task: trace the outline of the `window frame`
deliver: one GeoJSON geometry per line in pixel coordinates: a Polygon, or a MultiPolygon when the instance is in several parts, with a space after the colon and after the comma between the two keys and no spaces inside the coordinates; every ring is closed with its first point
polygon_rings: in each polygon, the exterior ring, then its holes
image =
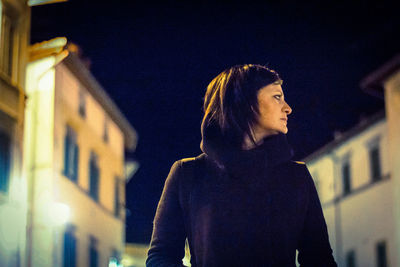
{"type": "Polygon", "coordinates": [[[378,242],[377,242],[375,247],[376,259],[376,266],[379,267],[388,267],[388,252],[387,248],[386,241],[382,240],[378,242]],[[383,256],[383,258],[380,257],[383,256]]]}
{"type": "Polygon", "coordinates": [[[381,180],[382,178],[382,173],[381,154],[380,150],[381,151],[379,143],[375,143],[375,144],[369,146],[368,151],[368,155],[370,168],[370,176],[371,182],[376,182],[381,180]],[[374,151],[375,152],[377,153],[375,155],[374,151]]]}
{"type": "Polygon", "coordinates": [[[76,267],[77,265],[78,254],[77,245],[78,241],[75,231],[76,233],[76,227],[72,225],[67,225],[63,237],[63,267],[76,267]],[[72,249],[66,246],[71,245],[72,249]],[[71,250],[72,251],[68,251],[66,250],[71,250]],[[71,243],[67,244],[67,242],[71,243]]]}
{"type": "Polygon", "coordinates": [[[345,258],[346,263],[346,267],[355,267],[357,266],[356,251],[354,249],[350,249],[352,250],[347,251],[346,256],[346,260],[345,258]]]}
{"type": "Polygon", "coordinates": [[[100,170],[98,162],[98,155],[95,151],[91,151],[89,161],[89,194],[91,198],[97,202],[99,202],[99,196],[100,186],[99,188],[100,182],[100,170]]]}
{"type": "Polygon", "coordinates": [[[11,175],[11,171],[12,155],[11,151],[12,145],[12,141],[11,136],[0,128],[0,193],[7,194],[8,194],[9,190],[10,181],[11,175]],[[2,142],[4,142],[4,153],[3,155],[2,146],[2,142]],[[4,162],[1,161],[3,161],[2,156],[4,156],[4,162]],[[5,168],[2,170],[1,166],[5,168]],[[2,163],[4,163],[4,166],[2,166],[2,163]],[[4,171],[4,173],[1,172],[4,171]]]}
{"type": "Polygon", "coordinates": [[[107,116],[104,117],[103,131],[103,135],[102,137],[104,142],[107,143],[109,142],[109,124],[107,116]]]}
{"type": "Polygon", "coordinates": [[[351,159],[351,155],[352,154],[348,153],[346,155],[342,157],[340,166],[341,184],[342,196],[346,196],[352,193],[352,176],[351,159]]]}
{"type": "Polygon", "coordinates": [[[64,137],[64,158],[63,175],[70,179],[72,181],[76,183],[78,182],[79,174],[79,148],[77,140],[77,133],[74,128],[67,124],[66,127],[66,131],[64,137]]]}
{"type": "Polygon", "coordinates": [[[121,210],[122,204],[120,200],[121,198],[121,180],[117,175],[115,178],[115,182],[114,199],[114,216],[118,218],[121,217],[121,210]]]}
{"type": "Polygon", "coordinates": [[[86,93],[82,87],[79,90],[79,97],[78,112],[81,117],[81,118],[85,119],[87,115],[87,112],[86,93]]]}
{"type": "Polygon", "coordinates": [[[6,153],[8,154],[7,171],[7,176],[6,174],[7,179],[3,179],[5,180],[5,188],[4,190],[0,190],[0,194],[8,195],[10,183],[13,176],[14,160],[13,161],[14,156],[14,152],[13,148],[14,144],[14,140],[13,138],[16,124],[15,120],[5,113],[0,110],[0,132],[5,136],[8,138],[8,150],[6,153]]]}
{"type": "Polygon", "coordinates": [[[99,255],[98,244],[98,240],[93,236],[89,236],[89,266],[92,267],[98,267],[99,265],[99,255]]]}
{"type": "Polygon", "coordinates": [[[0,72],[3,76],[8,77],[10,81],[14,80],[14,70],[17,66],[18,62],[17,57],[18,59],[19,43],[19,35],[18,30],[19,26],[18,22],[19,20],[19,16],[17,11],[9,5],[3,2],[0,2],[0,72]],[[9,30],[5,31],[5,23],[9,23],[9,30]],[[6,37],[4,34],[4,32],[8,33],[6,37]],[[6,22],[4,21],[9,20],[6,22]]]}

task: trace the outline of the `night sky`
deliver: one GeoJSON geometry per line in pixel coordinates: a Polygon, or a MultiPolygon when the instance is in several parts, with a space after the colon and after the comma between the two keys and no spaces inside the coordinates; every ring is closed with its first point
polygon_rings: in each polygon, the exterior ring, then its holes
{"type": "Polygon", "coordinates": [[[359,84],[363,78],[397,53],[400,47],[398,11],[390,1],[357,1],[329,4],[324,1],[303,3],[292,1],[266,1],[262,4],[252,4],[243,2],[189,1],[146,2],[128,1],[88,1],[70,0],[70,2],[34,7],[32,11],[31,44],[63,35],[82,48],[84,57],[90,60],[92,73],[119,107],[139,134],[138,148],[134,153],[127,153],[127,157],[139,160],[140,168],[127,186],[127,206],[129,213],[127,220],[127,242],[148,242],[150,238],[154,213],[166,177],[173,162],[181,158],[195,156],[201,153],[199,146],[201,138],[200,131],[202,100],[207,84],[219,73],[226,68],[236,64],[252,63],[266,65],[279,72],[284,81],[285,98],[293,110],[288,123],[288,139],[295,151],[295,159],[301,159],[333,139],[333,132],[346,130],[355,125],[361,117],[373,114],[384,107],[383,101],[368,95],[361,91],[359,84]]]}

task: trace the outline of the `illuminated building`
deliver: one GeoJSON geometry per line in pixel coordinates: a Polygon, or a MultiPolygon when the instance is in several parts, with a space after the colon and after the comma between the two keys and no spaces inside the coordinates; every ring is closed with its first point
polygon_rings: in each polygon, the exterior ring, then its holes
{"type": "Polygon", "coordinates": [[[28,261],[32,266],[118,266],[124,249],[125,237],[125,184],[136,165],[127,165],[124,158],[124,149],[135,150],[137,135],[132,127],[87,68],[79,56],[79,48],[71,43],[66,47],[66,38],[56,38],[49,41],[32,45],[30,49],[30,62],[27,68],[27,102],[26,107],[24,145],[25,166],[30,183],[29,205],[32,211],[28,217],[28,223],[31,227],[27,237],[28,261]]]}
{"type": "Polygon", "coordinates": [[[22,170],[22,150],[24,118],[25,80],[25,70],[28,52],[30,23],[30,8],[25,0],[0,0],[0,123],[0,266],[25,266],[25,250],[26,214],[27,210],[26,203],[27,199],[26,182],[22,170]]]}
{"type": "Polygon", "coordinates": [[[346,132],[336,134],[335,140],[310,155],[304,159],[313,177],[320,198],[328,228],[330,240],[338,266],[360,266],[364,267],[383,266],[399,266],[400,262],[399,248],[400,240],[400,116],[400,58],[397,57],[369,76],[363,81],[361,86],[368,92],[385,98],[385,110],[370,117],[362,119],[355,127],[346,132]]]}
{"type": "Polygon", "coordinates": [[[148,244],[127,243],[125,249],[125,250],[122,261],[124,267],[145,267],[146,265],[145,263],[147,258],[148,244]]]}
{"type": "MultiPolygon", "coordinates": [[[[394,228],[393,237],[395,240],[393,251],[393,261],[388,264],[394,266],[400,266],[400,254],[397,252],[400,251],[400,168],[400,85],[400,55],[398,54],[364,79],[361,86],[365,91],[373,95],[384,99],[385,103],[385,109],[387,120],[388,155],[390,174],[393,181],[392,192],[388,192],[388,194],[392,194],[394,203],[392,212],[394,219],[394,228]]],[[[388,219],[382,218],[383,222],[388,219]]]]}

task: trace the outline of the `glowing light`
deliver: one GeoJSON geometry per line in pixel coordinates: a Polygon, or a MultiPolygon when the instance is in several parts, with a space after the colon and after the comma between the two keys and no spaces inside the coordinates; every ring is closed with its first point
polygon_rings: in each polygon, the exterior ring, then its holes
{"type": "Polygon", "coordinates": [[[123,265],[117,262],[119,261],[115,258],[110,258],[108,267],[123,267],[123,265]]]}
{"type": "Polygon", "coordinates": [[[18,235],[20,230],[21,224],[20,214],[19,210],[15,207],[8,205],[6,205],[0,209],[0,224],[4,227],[0,227],[0,238],[4,241],[6,242],[6,248],[13,248],[17,245],[18,239],[18,235]]]}
{"type": "Polygon", "coordinates": [[[63,203],[61,203],[55,202],[50,205],[49,213],[51,220],[52,224],[57,225],[61,225],[67,223],[70,217],[70,207],[67,205],[63,203]]]}

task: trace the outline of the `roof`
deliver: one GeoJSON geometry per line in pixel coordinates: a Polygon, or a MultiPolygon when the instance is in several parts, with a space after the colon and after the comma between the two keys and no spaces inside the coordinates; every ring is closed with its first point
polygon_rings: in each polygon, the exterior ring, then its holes
{"type": "Polygon", "coordinates": [[[136,132],[114,102],[113,101],[91,73],[79,57],[76,46],[72,45],[65,49],[66,41],[66,37],[61,37],[31,45],[29,50],[30,54],[30,62],[49,56],[57,56],[63,53],[62,63],[74,74],[90,93],[100,104],[104,108],[108,115],[117,125],[123,133],[125,141],[125,147],[130,150],[134,150],[136,147],[138,137],[136,132]]]}
{"type": "Polygon", "coordinates": [[[390,76],[396,71],[400,70],[400,54],[398,54],[384,64],[379,68],[367,76],[361,81],[360,85],[363,90],[368,93],[372,95],[384,99],[384,94],[383,85],[385,81],[390,76]]]}
{"type": "Polygon", "coordinates": [[[381,120],[385,119],[385,110],[381,110],[368,118],[360,121],[360,123],[355,126],[347,131],[342,133],[336,138],[319,149],[309,155],[302,160],[308,162],[312,161],[325,154],[327,154],[345,142],[359,134],[368,128],[381,120]]]}
{"type": "Polygon", "coordinates": [[[56,56],[61,54],[63,53],[65,54],[64,58],[68,53],[68,51],[64,50],[64,48],[67,43],[67,39],[64,37],[58,37],[56,38],[38,43],[32,44],[34,45],[29,46],[29,62],[31,62],[50,56],[56,56]]]}

